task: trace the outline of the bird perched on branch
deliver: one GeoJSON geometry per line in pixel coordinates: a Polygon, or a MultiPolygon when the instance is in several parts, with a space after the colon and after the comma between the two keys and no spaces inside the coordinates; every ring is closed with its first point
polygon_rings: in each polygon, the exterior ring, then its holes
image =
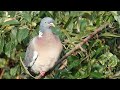
{"type": "Polygon", "coordinates": [[[28,69],[30,66],[30,70],[35,73],[38,74],[40,74],[40,76],[44,76],[46,72],[50,70],[55,64],[57,62],[62,50],[63,49],[62,44],[59,38],[60,37],[58,37],[52,33],[51,27],[55,27],[54,22],[54,20],[53,19],[49,17],[46,17],[42,19],[40,24],[40,28],[39,35],[33,38],[30,42],[27,48],[24,62],[25,65],[28,69]]]}

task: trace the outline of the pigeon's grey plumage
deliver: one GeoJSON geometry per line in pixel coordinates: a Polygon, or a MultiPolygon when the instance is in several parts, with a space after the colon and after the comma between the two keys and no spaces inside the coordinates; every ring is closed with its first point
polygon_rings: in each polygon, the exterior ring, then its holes
{"type": "Polygon", "coordinates": [[[39,35],[33,38],[30,42],[28,47],[27,48],[26,52],[25,59],[24,63],[27,68],[29,67],[32,69],[30,70],[37,74],[38,73],[40,73],[41,76],[44,76],[45,72],[46,72],[50,69],[55,65],[55,62],[57,62],[62,50],[63,49],[62,44],[60,40],[57,36],[52,33],[51,27],[55,25],[53,24],[54,20],[53,19],[49,17],[46,17],[42,19],[40,24],[40,28],[39,35]]]}

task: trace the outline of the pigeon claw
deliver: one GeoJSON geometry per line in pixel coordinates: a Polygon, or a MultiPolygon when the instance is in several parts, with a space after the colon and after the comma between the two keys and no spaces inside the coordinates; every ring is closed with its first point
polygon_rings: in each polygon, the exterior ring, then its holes
{"type": "Polygon", "coordinates": [[[44,76],[45,75],[45,71],[41,71],[40,74],[40,76],[44,76]]]}

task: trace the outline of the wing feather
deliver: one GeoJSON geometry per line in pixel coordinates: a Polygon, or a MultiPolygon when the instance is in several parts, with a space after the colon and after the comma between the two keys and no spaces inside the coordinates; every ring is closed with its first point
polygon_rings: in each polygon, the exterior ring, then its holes
{"type": "Polygon", "coordinates": [[[38,53],[39,52],[35,51],[34,46],[32,42],[30,42],[29,46],[28,46],[26,51],[24,63],[26,67],[30,67],[34,65],[32,64],[34,64],[36,59],[37,59],[38,55],[38,53]]]}

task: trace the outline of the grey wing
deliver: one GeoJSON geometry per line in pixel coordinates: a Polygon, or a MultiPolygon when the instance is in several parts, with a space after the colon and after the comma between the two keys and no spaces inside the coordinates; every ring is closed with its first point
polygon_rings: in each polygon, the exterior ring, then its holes
{"type": "Polygon", "coordinates": [[[25,54],[25,60],[24,60],[24,63],[26,67],[31,67],[34,64],[35,60],[36,60],[37,56],[36,57],[34,57],[34,48],[30,45],[27,47],[26,54],[25,54]],[[34,58],[33,58],[34,57],[34,58]]]}

